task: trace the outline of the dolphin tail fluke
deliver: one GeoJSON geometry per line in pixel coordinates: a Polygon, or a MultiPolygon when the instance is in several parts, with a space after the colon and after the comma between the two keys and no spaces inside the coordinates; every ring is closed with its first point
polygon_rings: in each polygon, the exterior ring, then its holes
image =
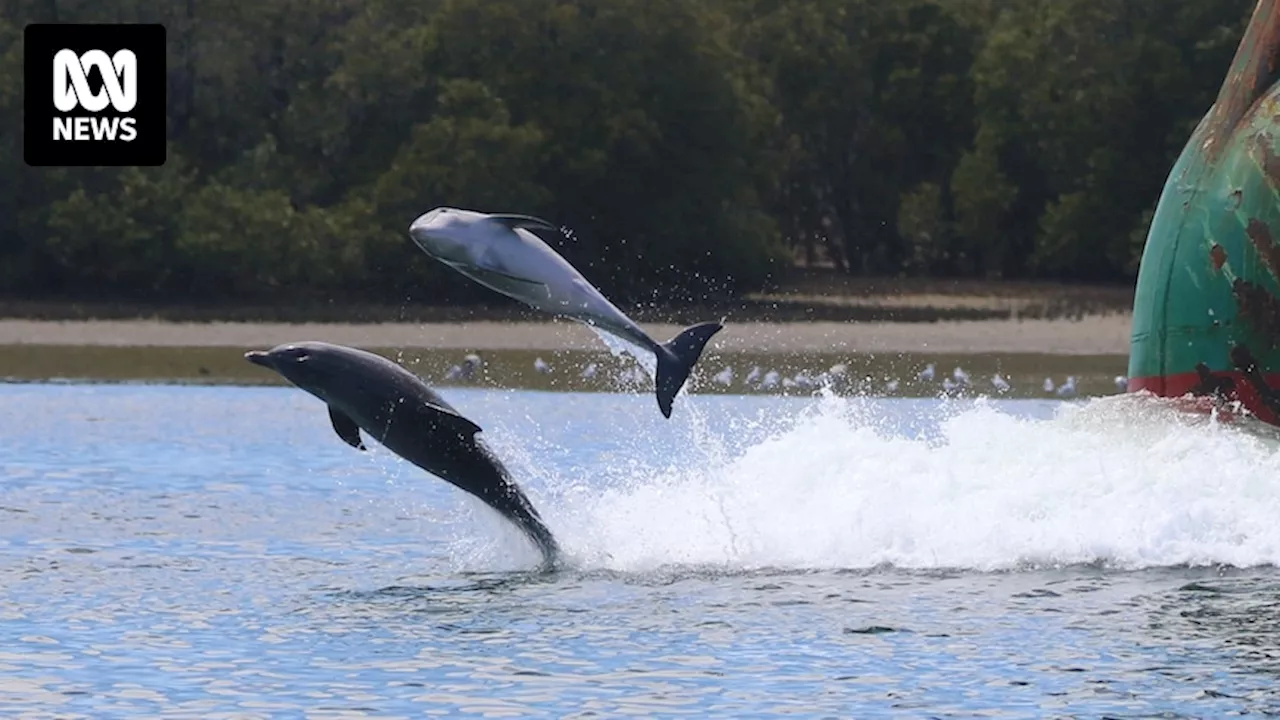
{"type": "Polygon", "coordinates": [[[660,345],[661,350],[656,353],[657,362],[655,384],[659,407],[664,417],[669,418],[672,412],[672,405],[675,397],[683,386],[711,337],[722,329],[723,325],[717,322],[708,322],[692,326],[684,330],[673,339],[660,345]]]}
{"type": "Polygon", "coordinates": [[[543,555],[543,563],[540,567],[546,570],[557,569],[561,560],[561,548],[554,535],[527,497],[516,484],[512,483],[507,489],[505,501],[489,503],[499,511],[528,538],[543,555]]]}
{"type": "Polygon", "coordinates": [[[511,483],[506,489],[504,500],[488,503],[497,510],[521,530],[542,554],[542,569],[549,570],[557,568],[561,560],[561,549],[553,534],[518,485],[511,483]]]}
{"type": "Polygon", "coordinates": [[[559,568],[562,558],[561,549],[553,534],[524,494],[514,487],[515,494],[502,510],[503,514],[525,534],[542,555],[541,570],[550,571],[559,568]]]}
{"type": "Polygon", "coordinates": [[[560,566],[562,556],[560,547],[554,536],[537,515],[535,510],[521,524],[522,529],[543,555],[542,569],[548,571],[553,570],[560,566]]]}
{"type": "Polygon", "coordinates": [[[542,569],[549,570],[557,568],[561,561],[561,549],[553,534],[542,519],[537,510],[506,467],[487,444],[477,442],[476,449],[488,462],[490,475],[485,476],[488,480],[476,494],[483,501],[510,521],[526,535],[542,554],[542,569]]]}

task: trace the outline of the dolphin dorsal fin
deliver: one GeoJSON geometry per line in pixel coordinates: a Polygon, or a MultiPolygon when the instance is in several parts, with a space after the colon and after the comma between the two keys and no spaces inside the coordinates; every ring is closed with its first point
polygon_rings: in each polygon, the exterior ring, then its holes
{"type": "Polygon", "coordinates": [[[468,438],[482,431],[480,427],[472,421],[459,414],[454,410],[432,402],[424,402],[425,407],[436,415],[434,419],[436,425],[442,429],[448,429],[468,438]]]}
{"type": "Polygon", "coordinates": [[[331,422],[336,433],[343,441],[355,448],[362,451],[366,449],[361,439],[358,424],[348,415],[330,405],[328,409],[331,422]]]}
{"type": "Polygon", "coordinates": [[[527,215],[500,213],[488,215],[489,219],[504,225],[511,229],[519,228],[532,229],[540,229],[547,230],[559,233],[561,231],[559,227],[539,218],[527,215]]]}

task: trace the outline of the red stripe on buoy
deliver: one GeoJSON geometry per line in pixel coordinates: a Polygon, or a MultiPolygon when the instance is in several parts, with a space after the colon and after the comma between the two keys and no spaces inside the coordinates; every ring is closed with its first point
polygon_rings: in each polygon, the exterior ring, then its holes
{"type": "MultiPolygon", "coordinates": [[[[1177,407],[1186,411],[1208,413],[1216,408],[1223,418],[1232,415],[1224,403],[1209,396],[1197,396],[1190,393],[1201,383],[1197,373],[1190,372],[1172,375],[1130,378],[1128,384],[1128,392],[1148,391],[1159,397],[1180,399],[1177,407]]],[[[1227,402],[1235,401],[1263,422],[1280,426],[1280,418],[1263,404],[1258,394],[1242,373],[1235,371],[1213,372],[1214,377],[1229,377],[1235,382],[1235,390],[1224,397],[1227,402]]],[[[1280,391],[1280,373],[1264,375],[1267,385],[1280,391]]]]}

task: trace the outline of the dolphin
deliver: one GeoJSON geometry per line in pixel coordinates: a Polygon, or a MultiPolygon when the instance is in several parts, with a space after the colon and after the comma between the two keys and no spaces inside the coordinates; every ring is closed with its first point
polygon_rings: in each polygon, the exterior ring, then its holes
{"type": "Polygon", "coordinates": [[[542,311],[570,318],[600,329],[654,353],[656,360],[655,386],[658,405],[664,417],[671,417],[673,401],[712,336],[724,327],[720,322],[706,322],[689,327],[664,344],[655,341],[579,273],[575,268],[532,231],[562,232],[559,228],[542,219],[526,215],[485,213],[441,206],[416,218],[408,231],[416,245],[432,257],[485,286],[542,311]]]}
{"type": "Polygon", "coordinates": [[[482,428],[463,416],[414,374],[394,362],[374,353],[338,345],[311,341],[282,344],[268,351],[245,352],[246,360],[281,374],[287,380],[326,403],[333,429],[344,442],[359,450],[366,450],[360,434],[361,429],[388,449],[422,469],[475,496],[520,528],[542,553],[545,566],[557,564],[560,553],[558,544],[534,507],[494,453],[476,436],[482,428]]]}

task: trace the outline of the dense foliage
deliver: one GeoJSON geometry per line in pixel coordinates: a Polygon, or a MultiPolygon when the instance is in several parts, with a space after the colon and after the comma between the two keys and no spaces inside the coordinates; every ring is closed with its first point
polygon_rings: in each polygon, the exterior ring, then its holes
{"type": "Polygon", "coordinates": [[[1212,102],[1254,0],[248,0],[0,0],[0,293],[26,296],[213,301],[355,297],[371,300],[467,301],[485,292],[431,262],[410,243],[405,230],[415,215],[439,205],[540,215],[575,230],[556,245],[607,293],[634,301],[691,299],[757,288],[800,258],[822,255],[852,274],[1125,280],[1133,277],[1147,222],[1169,168],[1193,127],[1212,102]],[[22,162],[22,27],[29,22],[162,22],[169,37],[169,161],[163,168],[31,169],[22,162]]]}

